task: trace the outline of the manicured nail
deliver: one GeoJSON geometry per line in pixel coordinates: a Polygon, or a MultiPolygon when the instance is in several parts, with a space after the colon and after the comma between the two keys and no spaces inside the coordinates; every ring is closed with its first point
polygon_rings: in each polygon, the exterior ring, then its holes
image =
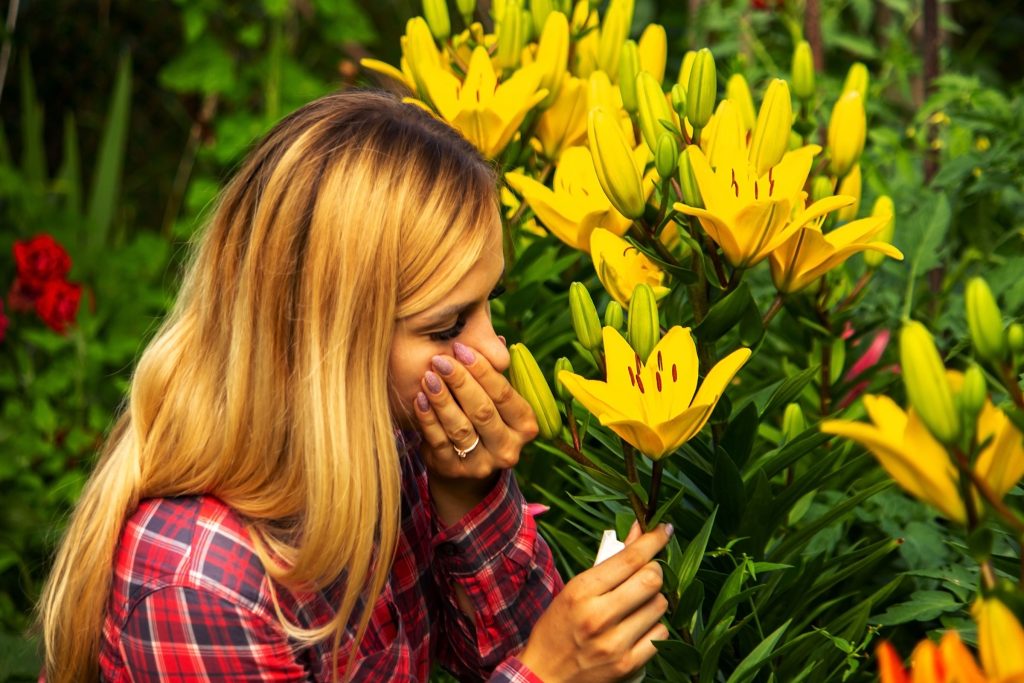
{"type": "Polygon", "coordinates": [[[427,412],[429,408],[428,400],[426,395],[422,391],[417,393],[416,400],[416,404],[420,411],[427,412]]]}
{"type": "Polygon", "coordinates": [[[425,381],[429,389],[432,393],[437,394],[441,392],[442,386],[440,378],[432,372],[428,371],[425,374],[425,381]]]}
{"type": "Polygon", "coordinates": [[[498,339],[502,342],[501,343],[507,347],[507,341],[505,337],[501,335],[498,335],[498,339]]]}
{"type": "Polygon", "coordinates": [[[448,375],[452,373],[454,369],[450,361],[443,357],[436,355],[432,357],[432,366],[444,375],[448,375]]]}
{"type": "Polygon", "coordinates": [[[472,364],[475,360],[475,355],[468,347],[456,341],[453,345],[453,352],[455,357],[462,363],[466,365],[472,364]]]}
{"type": "Polygon", "coordinates": [[[673,525],[670,523],[664,525],[664,530],[667,536],[670,537],[673,535],[674,531],[673,525]]]}

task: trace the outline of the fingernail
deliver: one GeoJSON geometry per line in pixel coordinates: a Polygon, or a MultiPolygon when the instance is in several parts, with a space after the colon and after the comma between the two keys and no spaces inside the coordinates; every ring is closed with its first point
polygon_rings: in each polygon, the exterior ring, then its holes
{"type": "Polygon", "coordinates": [[[454,369],[450,361],[442,356],[438,356],[434,355],[432,359],[432,364],[441,374],[446,375],[451,374],[454,369]]]}
{"type": "Polygon", "coordinates": [[[674,528],[672,524],[668,523],[664,525],[664,530],[667,536],[670,537],[672,536],[674,532],[674,528]]]}
{"type": "Polygon", "coordinates": [[[505,337],[501,335],[498,335],[498,339],[500,340],[503,345],[507,346],[507,341],[505,337]]]}
{"type": "Polygon", "coordinates": [[[421,391],[417,395],[415,400],[416,404],[420,411],[424,412],[428,411],[429,407],[427,396],[421,391]]]}
{"type": "Polygon", "coordinates": [[[472,364],[475,360],[475,355],[468,347],[456,341],[453,345],[453,352],[455,357],[462,363],[466,365],[472,364]]]}
{"type": "Polygon", "coordinates": [[[425,373],[425,381],[429,389],[432,393],[437,394],[441,392],[442,386],[440,378],[432,372],[429,371],[425,373]]]}

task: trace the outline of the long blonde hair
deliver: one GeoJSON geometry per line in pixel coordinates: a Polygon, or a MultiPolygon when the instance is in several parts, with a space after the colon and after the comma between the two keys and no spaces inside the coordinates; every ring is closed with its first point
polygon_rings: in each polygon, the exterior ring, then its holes
{"type": "Polygon", "coordinates": [[[176,304],[138,362],[125,406],[72,515],[39,606],[49,682],[97,680],[101,632],[111,588],[114,554],[125,520],[144,498],[212,494],[242,516],[270,578],[288,588],[324,587],[346,572],[344,590],[334,619],[315,631],[284,623],[287,633],[308,644],[332,637],[334,657],[350,620],[357,620],[355,644],[363,637],[372,609],[355,610],[361,596],[370,607],[384,589],[396,545],[400,519],[400,470],[389,403],[388,365],[395,321],[429,308],[454,286],[481,254],[497,210],[495,170],[458,133],[420,109],[381,92],[351,91],[320,98],[285,118],[259,143],[224,191],[194,251],[176,304]]]}

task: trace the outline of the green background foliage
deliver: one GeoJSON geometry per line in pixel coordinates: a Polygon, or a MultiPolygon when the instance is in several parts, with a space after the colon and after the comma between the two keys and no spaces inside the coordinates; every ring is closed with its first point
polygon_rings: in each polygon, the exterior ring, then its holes
{"type": "MultiPolygon", "coordinates": [[[[0,296],[14,280],[13,242],[48,232],[66,247],[74,263],[69,277],[85,287],[76,327],[64,337],[29,315],[12,313],[0,356],[0,681],[34,679],[40,664],[27,630],[51,552],[128,385],[133,363],[173,299],[187,245],[224,180],[255,138],[295,107],[337,88],[373,82],[355,67],[358,57],[372,55],[395,64],[405,19],[421,11],[417,2],[370,3],[353,0],[176,0],[172,3],[43,1],[24,3],[14,28],[4,36],[12,51],[0,102],[0,296]]],[[[700,681],[870,680],[870,648],[880,632],[904,650],[938,627],[972,628],[965,610],[979,579],[968,549],[928,509],[899,492],[860,448],[828,441],[814,427],[786,441],[781,432],[781,407],[794,400],[814,416],[819,400],[816,369],[822,336],[810,314],[788,306],[763,338],[738,390],[723,401],[712,420],[724,433],[717,450],[700,440],[689,443],[664,476],[662,510],[679,530],[664,559],[673,626],[699,622],[702,639],[665,641],[647,680],[678,680],[679,672],[700,673],[700,681]]],[[[862,206],[887,193],[897,206],[895,243],[908,259],[884,264],[850,321],[853,335],[832,345],[834,396],[852,389],[842,378],[877,330],[895,329],[904,311],[930,325],[954,366],[969,355],[961,291],[967,276],[983,273],[1014,319],[1024,306],[1024,92],[1021,88],[1024,16],[1009,0],[942,4],[941,76],[930,93],[923,93],[919,1],[823,0],[821,21],[826,60],[821,89],[833,102],[850,62],[863,60],[872,70],[862,206]],[[928,152],[937,155],[939,172],[928,184],[921,168],[928,152]]],[[[803,3],[694,2],[637,1],[634,29],[656,21],[668,29],[670,74],[686,49],[708,45],[715,51],[720,81],[741,70],[757,91],[770,76],[787,75],[794,37],[800,34],[803,3]]],[[[614,523],[622,535],[632,519],[615,462],[621,444],[594,422],[586,430],[603,448],[590,453],[609,473],[604,479],[580,478],[561,451],[538,441],[525,452],[518,473],[527,497],[553,508],[538,519],[566,579],[591,564],[600,530],[614,523]]],[[[509,258],[508,293],[494,305],[498,331],[529,346],[544,369],[566,355],[579,370],[594,361],[578,347],[569,321],[568,284],[578,280],[601,292],[593,270],[557,240],[522,234],[509,258]]],[[[996,529],[996,567],[1012,576],[1018,548],[996,529]]],[[[873,371],[869,390],[902,400],[902,388],[893,372],[873,371]]],[[[743,305],[712,314],[722,330],[742,329],[743,305]]],[[[766,303],[774,294],[767,276],[747,279],[751,300],[766,303]]],[[[877,368],[897,362],[892,344],[877,368]]],[[[837,284],[837,297],[851,290],[853,281],[837,284]]],[[[820,123],[828,113],[820,101],[815,115],[820,123]]],[[[640,466],[645,490],[650,469],[640,466]]]]}

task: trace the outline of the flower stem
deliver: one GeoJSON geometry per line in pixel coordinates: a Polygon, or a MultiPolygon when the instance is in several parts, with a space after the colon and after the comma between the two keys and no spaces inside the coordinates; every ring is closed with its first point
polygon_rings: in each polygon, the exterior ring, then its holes
{"type": "Polygon", "coordinates": [[[636,451],[632,446],[623,442],[624,459],[627,478],[631,483],[639,483],[639,479],[635,463],[636,451]]]}
{"type": "Polygon", "coordinates": [[[860,294],[873,277],[875,271],[872,267],[860,277],[852,290],[843,300],[838,306],[837,311],[843,311],[851,305],[860,294]]]}
{"type": "Polygon", "coordinates": [[[566,415],[569,426],[570,433],[573,441],[573,448],[579,453],[581,449],[581,444],[578,427],[576,423],[571,399],[566,402],[566,415]]]}
{"type": "MultiPolygon", "coordinates": [[[[970,481],[982,496],[1002,519],[1017,533],[1019,537],[1024,537],[1024,523],[992,490],[987,483],[970,465],[965,454],[958,449],[954,449],[955,460],[962,474],[966,474],[970,481]]],[[[970,504],[967,510],[970,517],[973,507],[973,499],[969,495],[964,504],[970,504]]]]}
{"type": "Polygon", "coordinates": [[[657,511],[658,498],[660,490],[663,467],[663,463],[660,459],[653,462],[652,471],[652,476],[649,489],[648,502],[648,507],[646,513],[644,526],[646,527],[657,511]]]}
{"type": "Polygon", "coordinates": [[[599,467],[579,450],[568,444],[558,440],[555,444],[557,448],[576,462],[584,467],[595,470],[600,471],[599,467]]]}
{"type": "Polygon", "coordinates": [[[998,369],[1001,378],[1015,405],[1019,408],[1024,409],[1024,394],[1021,389],[1019,383],[1013,376],[1014,369],[1012,363],[1001,363],[998,369]]]}
{"type": "Polygon", "coordinates": [[[777,313],[781,310],[783,302],[783,296],[781,293],[776,296],[768,310],[764,315],[762,319],[762,326],[765,327],[771,322],[777,313]]]}

